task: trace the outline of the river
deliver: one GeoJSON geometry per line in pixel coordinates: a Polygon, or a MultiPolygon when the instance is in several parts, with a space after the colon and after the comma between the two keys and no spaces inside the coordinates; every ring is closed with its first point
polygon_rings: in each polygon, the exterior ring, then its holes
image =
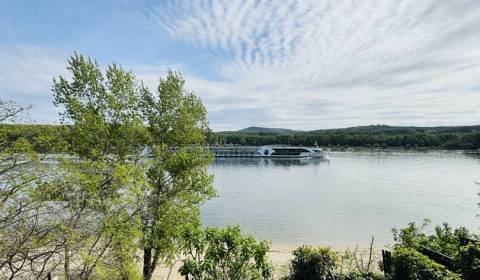
{"type": "Polygon", "coordinates": [[[393,243],[391,228],[406,225],[409,221],[421,222],[425,218],[430,218],[435,225],[446,221],[453,226],[463,225],[476,232],[480,223],[478,203],[480,198],[477,194],[480,189],[474,182],[480,179],[480,157],[456,151],[380,150],[352,150],[329,153],[330,160],[306,159],[218,158],[208,171],[215,176],[214,183],[219,196],[207,202],[202,209],[202,222],[208,226],[240,225],[242,230],[260,239],[270,240],[273,244],[294,245],[304,244],[341,246],[366,245],[374,235],[377,247],[393,243]]]}

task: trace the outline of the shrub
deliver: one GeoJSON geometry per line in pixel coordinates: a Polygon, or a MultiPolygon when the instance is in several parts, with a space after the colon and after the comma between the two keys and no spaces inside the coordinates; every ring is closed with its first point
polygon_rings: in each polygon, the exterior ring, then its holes
{"type": "Polygon", "coordinates": [[[268,243],[264,241],[258,242],[251,236],[243,236],[238,226],[233,227],[229,226],[225,229],[209,228],[205,229],[191,228],[184,233],[185,245],[187,258],[180,269],[180,273],[188,279],[200,279],[204,280],[225,279],[240,279],[244,280],[259,279],[270,279],[272,270],[267,257],[267,253],[269,249],[268,243]]]}
{"type": "Polygon", "coordinates": [[[418,248],[426,243],[428,238],[424,231],[426,227],[430,222],[429,220],[425,220],[421,226],[417,226],[417,224],[413,222],[409,223],[405,228],[399,228],[401,229],[394,228],[392,229],[394,241],[397,242],[397,246],[409,248],[418,248]]]}
{"type": "Polygon", "coordinates": [[[304,245],[298,248],[294,252],[294,258],[292,261],[291,274],[290,279],[295,280],[324,280],[335,279],[335,271],[339,257],[337,253],[328,247],[320,247],[316,248],[304,245]]]}
{"type": "Polygon", "coordinates": [[[407,227],[399,229],[394,228],[393,231],[394,239],[397,243],[397,246],[418,249],[422,246],[428,247],[428,248],[443,254],[453,257],[459,252],[461,245],[461,239],[470,238],[474,238],[476,237],[465,228],[461,227],[454,229],[446,223],[435,227],[434,234],[430,235],[425,234],[426,228],[430,222],[429,220],[425,220],[421,226],[418,226],[414,223],[409,223],[407,227]]]}
{"type": "Polygon", "coordinates": [[[456,257],[456,262],[461,273],[465,279],[469,280],[473,280],[480,279],[480,249],[479,245],[472,244],[462,247],[460,251],[456,257]]]}
{"type": "Polygon", "coordinates": [[[461,279],[459,275],[449,271],[443,266],[433,261],[426,256],[413,249],[397,247],[393,255],[392,261],[393,271],[391,279],[394,280],[459,280],[461,279]]]}

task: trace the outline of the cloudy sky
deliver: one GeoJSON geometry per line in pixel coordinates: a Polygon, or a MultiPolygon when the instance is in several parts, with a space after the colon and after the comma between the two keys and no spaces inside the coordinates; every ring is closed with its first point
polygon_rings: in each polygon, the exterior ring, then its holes
{"type": "Polygon", "coordinates": [[[375,124],[404,125],[467,125],[480,123],[480,1],[472,0],[250,0],[76,1],[0,1],[0,98],[33,105],[30,118],[36,122],[58,123],[57,109],[51,103],[51,85],[53,76],[66,75],[66,59],[75,51],[96,59],[103,66],[115,61],[135,73],[152,88],[168,68],[180,71],[186,78],[188,88],[201,97],[207,108],[211,127],[215,130],[231,130],[251,126],[281,127],[299,129],[316,129],[375,124]]]}

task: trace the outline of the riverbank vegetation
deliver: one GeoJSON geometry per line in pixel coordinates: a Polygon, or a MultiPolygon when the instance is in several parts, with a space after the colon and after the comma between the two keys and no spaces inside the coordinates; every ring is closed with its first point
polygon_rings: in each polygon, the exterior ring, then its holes
{"type": "MultiPolygon", "coordinates": [[[[332,130],[327,130],[308,132],[208,132],[208,143],[212,145],[266,145],[277,144],[307,146],[313,146],[316,142],[319,146],[328,147],[338,147],[342,148],[351,147],[384,148],[424,148],[460,150],[480,150],[480,126],[450,127],[433,127],[429,128],[409,127],[372,126],[332,130]]],[[[47,135],[54,139],[60,139],[61,135],[64,141],[69,141],[69,134],[71,134],[72,126],[68,125],[12,124],[1,124],[0,131],[8,135],[9,142],[19,138],[26,138],[33,144],[36,151],[43,152],[47,150],[43,137],[47,135]]],[[[68,146],[57,142],[56,152],[68,152],[68,146]]]]}
{"type": "MultiPolygon", "coordinates": [[[[209,145],[251,145],[255,146],[276,144],[302,146],[312,146],[316,144],[323,147],[341,148],[354,147],[379,148],[424,148],[458,150],[480,150],[480,126],[424,127],[400,127],[381,125],[373,125],[371,126],[311,131],[306,132],[285,130],[245,130],[234,132],[208,132],[208,141],[209,145]]],[[[45,144],[39,137],[45,135],[49,135],[58,140],[61,135],[65,141],[70,141],[69,136],[73,127],[69,125],[10,124],[1,124],[0,130],[7,134],[11,142],[21,137],[28,139],[33,144],[36,151],[41,152],[46,150],[45,144]]],[[[66,145],[57,144],[57,152],[68,152],[66,145]]]]}
{"type": "MultiPolygon", "coordinates": [[[[73,78],[56,77],[53,84],[54,103],[63,109],[61,121],[69,124],[60,126],[4,124],[0,126],[0,279],[50,279],[56,275],[61,279],[152,279],[159,264],[170,265],[179,259],[182,263],[179,273],[188,279],[272,279],[273,268],[268,258],[269,243],[241,233],[239,227],[203,228],[200,219],[200,205],[216,195],[207,167],[213,159],[206,145],[221,139],[221,134],[212,134],[208,126],[205,107],[195,95],[185,90],[183,77],[170,71],[154,92],[147,88],[131,73],[114,64],[103,71],[95,61],[76,54],[70,58],[68,66],[73,78]],[[53,153],[60,154],[54,163],[43,160],[53,153]],[[146,149],[152,155],[147,160],[141,156],[146,149]]],[[[396,245],[389,259],[380,263],[374,261],[371,250],[368,260],[361,259],[354,253],[339,253],[327,247],[315,248],[304,245],[296,250],[285,279],[412,279],[480,279],[480,252],[477,237],[463,228],[453,230],[447,225],[436,228],[434,235],[426,234],[424,228],[411,223],[406,228],[394,230],[396,245]]],[[[1,100],[0,105],[0,123],[12,122],[29,108],[1,100]]],[[[293,145],[311,144],[318,138],[306,138],[299,142],[288,142],[296,138],[295,134],[259,135],[273,141],[276,136],[293,145]]],[[[459,137],[478,136],[476,131],[458,132],[459,137]]],[[[238,144],[269,144],[251,142],[238,144]]]]}
{"type": "Polygon", "coordinates": [[[304,132],[300,131],[268,130],[255,129],[251,130],[248,129],[236,132],[221,132],[213,134],[210,140],[212,144],[268,145],[273,144],[312,146],[316,143],[320,146],[327,147],[372,147],[385,148],[389,147],[402,148],[414,148],[419,147],[447,149],[480,149],[480,126],[438,127],[399,127],[383,125],[375,125],[371,126],[356,127],[341,129],[336,129],[309,131],[304,132]]]}
{"type": "MultiPolygon", "coordinates": [[[[294,257],[290,265],[290,274],[283,279],[298,280],[314,279],[343,280],[450,280],[457,280],[464,279],[469,280],[480,279],[480,245],[478,241],[478,237],[462,227],[454,229],[447,224],[436,226],[432,234],[427,233],[427,222],[420,226],[412,223],[403,228],[393,230],[394,241],[393,252],[384,251],[383,260],[373,264],[371,252],[367,257],[368,261],[363,263],[368,265],[355,266],[345,270],[345,262],[352,259],[352,255],[337,252],[328,247],[322,247],[300,246],[294,253],[294,257]]],[[[353,263],[362,263],[358,256],[353,256],[353,263]]]]}
{"type": "MultiPolygon", "coordinates": [[[[283,130],[248,130],[233,132],[213,132],[209,131],[207,140],[210,145],[266,145],[277,144],[307,146],[312,146],[316,143],[323,147],[338,147],[342,148],[351,147],[384,148],[424,148],[460,150],[480,150],[480,126],[438,127],[398,127],[382,125],[313,131],[306,132],[283,130]]],[[[28,139],[34,146],[35,150],[41,152],[46,150],[43,137],[47,135],[54,139],[60,139],[61,135],[65,141],[69,141],[69,134],[71,134],[72,126],[68,125],[9,124],[0,125],[0,131],[7,134],[10,142],[21,137],[28,139]]],[[[58,143],[56,148],[58,152],[69,152],[66,145],[58,143]]]]}

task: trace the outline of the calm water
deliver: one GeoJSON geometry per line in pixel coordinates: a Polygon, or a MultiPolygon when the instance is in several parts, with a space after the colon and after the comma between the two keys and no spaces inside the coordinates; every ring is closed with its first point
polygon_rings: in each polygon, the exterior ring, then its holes
{"type": "Polygon", "coordinates": [[[392,243],[391,227],[404,225],[411,221],[421,222],[425,218],[429,218],[435,223],[448,222],[454,226],[465,225],[476,232],[480,224],[478,203],[480,199],[477,194],[480,188],[474,181],[480,180],[480,157],[457,152],[434,151],[363,151],[330,152],[330,162],[312,159],[297,160],[233,158],[218,159],[210,168],[210,172],[215,175],[215,184],[219,196],[206,204],[201,211],[204,224],[212,226],[224,226],[228,224],[239,224],[244,231],[254,234],[258,238],[271,240],[275,244],[295,245],[300,244],[365,245],[374,234],[377,246],[392,243]]]}

